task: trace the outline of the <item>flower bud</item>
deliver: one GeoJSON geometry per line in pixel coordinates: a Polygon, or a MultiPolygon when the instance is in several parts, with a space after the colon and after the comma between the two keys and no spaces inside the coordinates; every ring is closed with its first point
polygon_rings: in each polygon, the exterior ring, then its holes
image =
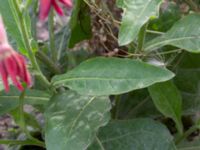
{"type": "Polygon", "coordinates": [[[12,78],[11,79],[14,85],[15,86],[21,91],[24,89],[21,83],[21,82],[25,82],[30,88],[31,84],[31,77],[26,67],[26,62],[24,57],[15,51],[13,49],[9,44],[7,38],[6,31],[3,22],[2,18],[0,16],[0,73],[3,83],[4,87],[7,93],[9,91],[9,87],[8,78],[12,78]]]}

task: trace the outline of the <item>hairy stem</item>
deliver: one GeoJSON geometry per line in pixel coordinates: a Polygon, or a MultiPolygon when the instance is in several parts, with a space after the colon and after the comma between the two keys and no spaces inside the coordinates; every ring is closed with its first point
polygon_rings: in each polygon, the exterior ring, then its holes
{"type": "Polygon", "coordinates": [[[26,127],[26,123],[24,113],[24,108],[23,110],[24,106],[24,101],[26,90],[26,88],[21,94],[19,98],[19,116],[20,118],[19,125],[24,133],[25,133],[29,140],[33,141],[33,142],[44,146],[45,144],[41,141],[40,141],[37,139],[31,136],[31,135],[27,129],[26,127]]]}
{"type": "Polygon", "coordinates": [[[138,38],[138,46],[136,52],[143,51],[143,47],[145,39],[147,26],[148,26],[148,23],[147,23],[144,25],[143,26],[140,30],[138,38]]]}
{"type": "Polygon", "coordinates": [[[45,86],[46,87],[50,87],[50,83],[49,82],[44,75],[43,75],[37,62],[33,51],[32,50],[31,45],[29,40],[29,36],[27,30],[24,20],[24,18],[22,12],[21,13],[20,8],[18,2],[15,0],[13,0],[13,3],[19,20],[19,25],[21,32],[24,42],[25,46],[26,46],[29,58],[33,67],[38,73],[36,75],[37,78],[42,81],[45,86]]]}

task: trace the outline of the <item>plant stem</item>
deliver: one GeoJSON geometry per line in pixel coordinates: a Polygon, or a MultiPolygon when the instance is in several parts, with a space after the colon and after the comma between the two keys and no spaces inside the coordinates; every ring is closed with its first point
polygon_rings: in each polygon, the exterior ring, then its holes
{"type": "Polygon", "coordinates": [[[32,18],[33,19],[32,24],[32,35],[34,40],[37,40],[37,14],[36,16],[37,12],[38,5],[37,4],[39,3],[34,3],[34,5],[32,7],[33,11],[32,18]]]}
{"type": "Polygon", "coordinates": [[[36,52],[36,57],[42,62],[47,65],[47,66],[52,72],[56,74],[60,74],[61,72],[61,71],[57,65],[54,64],[56,63],[53,63],[49,57],[45,55],[42,51],[40,51],[40,50],[36,52]]]}
{"type": "Polygon", "coordinates": [[[180,142],[186,138],[191,134],[198,129],[198,126],[195,125],[193,126],[188,130],[180,136],[175,140],[176,145],[180,143],[180,142]]]}
{"type": "Polygon", "coordinates": [[[19,125],[24,133],[27,135],[28,139],[30,139],[32,141],[41,145],[46,145],[41,141],[40,141],[37,139],[31,136],[31,135],[27,129],[26,126],[24,114],[24,108],[23,110],[24,106],[24,101],[26,90],[26,88],[21,94],[19,97],[19,114],[20,120],[19,118],[20,122],[19,120],[19,125]]]}
{"type": "Polygon", "coordinates": [[[39,146],[45,148],[45,145],[43,143],[39,143],[35,141],[29,140],[19,141],[21,140],[0,140],[0,144],[10,145],[8,144],[13,145],[23,145],[21,146],[26,145],[32,145],[39,146]]]}
{"type": "Polygon", "coordinates": [[[53,9],[51,9],[48,22],[49,24],[49,41],[50,39],[49,43],[50,41],[49,45],[50,43],[49,47],[51,52],[52,59],[55,63],[57,60],[57,50],[55,49],[55,45],[54,30],[54,13],[53,9]]]}
{"type": "Polygon", "coordinates": [[[144,25],[143,26],[140,30],[138,38],[138,46],[136,52],[136,53],[140,51],[143,51],[143,47],[145,39],[147,26],[148,26],[148,23],[147,23],[144,25]]]}
{"type": "Polygon", "coordinates": [[[57,54],[57,59],[58,61],[61,57],[61,55],[65,41],[67,39],[65,39],[67,35],[68,38],[69,34],[69,26],[66,26],[63,32],[63,35],[59,45],[59,48],[57,54]]]}
{"type": "Polygon", "coordinates": [[[20,119],[19,120],[19,124],[23,131],[23,132],[27,132],[26,131],[25,127],[26,129],[25,123],[23,108],[24,104],[24,100],[26,89],[21,93],[21,95],[19,97],[19,115],[20,119]]]}
{"type": "Polygon", "coordinates": [[[50,87],[50,83],[49,82],[44,75],[43,75],[37,62],[34,54],[31,47],[29,40],[29,36],[27,31],[26,26],[24,21],[22,12],[20,10],[19,6],[17,2],[17,0],[13,0],[13,2],[17,15],[19,19],[19,25],[24,42],[25,45],[27,49],[29,58],[33,67],[38,73],[37,75],[36,73],[36,77],[42,81],[46,87],[50,87]]]}

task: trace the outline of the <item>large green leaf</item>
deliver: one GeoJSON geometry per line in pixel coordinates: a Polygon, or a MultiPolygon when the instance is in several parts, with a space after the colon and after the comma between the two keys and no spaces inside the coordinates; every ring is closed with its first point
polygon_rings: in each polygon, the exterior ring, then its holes
{"type": "MultiPolygon", "coordinates": [[[[11,87],[11,88],[9,92],[10,93],[6,93],[2,91],[0,93],[0,115],[1,115],[10,111],[18,107],[19,103],[19,99],[20,93],[15,87],[11,87]]],[[[50,95],[44,92],[36,90],[27,90],[25,97],[25,102],[26,104],[39,105],[45,105],[49,101],[50,95]]]]}
{"type": "Polygon", "coordinates": [[[134,40],[135,40],[139,32],[141,27],[148,21],[150,17],[155,16],[157,16],[159,8],[159,6],[162,1],[163,0],[125,0],[122,2],[123,1],[118,1],[118,5],[124,10],[123,18],[122,19],[122,24],[120,28],[119,36],[119,40],[118,40],[120,45],[124,45],[128,44],[134,40]]]}
{"type": "Polygon", "coordinates": [[[52,81],[53,85],[57,86],[62,85],[66,86],[82,94],[91,95],[104,95],[119,94],[146,87],[151,85],[155,83],[165,81],[171,79],[174,75],[173,73],[165,69],[159,68],[143,62],[135,60],[129,59],[112,58],[96,57],[98,58],[91,59],[84,62],[77,67],[71,71],[67,72],[66,74],[55,76],[52,81]]]}
{"type": "Polygon", "coordinates": [[[156,50],[157,49],[161,47],[166,45],[170,45],[175,46],[190,52],[200,52],[200,31],[199,27],[200,21],[200,15],[198,14],[190,14],[182,19],[176,23],[174,25],[170,30],[163,35],[154,39],[146,44],[145,46],[145,50],[148,51],[156,50]]]}
{"type": "Polygon", "coordinates": [[[182,99],[180,94],[178,90],[171,80],[166,82],[158,83],[153,85],[148,88],[149,91],[153,101],[158,110],[166,116],[172,118],[175,122],[180,133],[182,133],[183,128],[181,120],[182,108],[182,99]]]}
{"type": "Polygon", "coordinates": [[[134,120],[118,121],[114,121],[110,123],[106,126],[104,127],[100,130],[95,142],[94,143],[89,149],[90,150],[176,150],[175,144],[173,142],[173,138],[170,134],[166,127],[161,124],[149,119],[136,119],[134,120]]]}
{"type": "Polygon", "coordinates": [[[111,107],[110,101],[109,101],[108,97],[97,97],[81,96],[76,93],[71,91],[67,91],[66,93],[60,93],[56,95],[52,98],[48,107],[45,114],[46,122],[46,128],[45,137],[46,145],[48,150],[84,150],[90,145],[93,140],[96,133],[99,127],[106,125],[110,118],[109,112],[111,107]]]}
{"type": "Polygon", "coordinates": [[[69,48],[70,48],[74,47],[77,43],[83,40],[88,39],[92,37],[92,29],[91,25],[90,10],[87,4],[82,0],[76,0],[75,3],[74,9],[73,10],[70,24],[71,28],[71,35],[69,41],[69,48]]]}

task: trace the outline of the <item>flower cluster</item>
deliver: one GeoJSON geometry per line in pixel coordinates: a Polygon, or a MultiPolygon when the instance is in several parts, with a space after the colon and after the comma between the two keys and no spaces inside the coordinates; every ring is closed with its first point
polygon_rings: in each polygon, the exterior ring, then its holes
{"type": "Polygon", "coordinates": [[[70,8],[72,7],[72,3],[71,0],[40,0],[40,12],[39,16],[40,20],[45,20],[47,17],[52,6],[55,9],[58,14],[62,16],[64,14],[62,8],[61,9],[60,4],[62,4],[67,7],[70,8]]]}
{"type": "Polygon", "coordinates": [[[21,83],[21,82],[25,82],[28,86],[31,86],[31,77],[26,67],[26,62],[24,57],[15,51],[13,49],[8,42],[8,41],[5,28],[3,22],[2,18],[0,16],[0,73],[5,89],[8,93],[9,89],[9,87],[8,78],[10,77],[14,85],[21,91],[24,89],[21,83]]]}

